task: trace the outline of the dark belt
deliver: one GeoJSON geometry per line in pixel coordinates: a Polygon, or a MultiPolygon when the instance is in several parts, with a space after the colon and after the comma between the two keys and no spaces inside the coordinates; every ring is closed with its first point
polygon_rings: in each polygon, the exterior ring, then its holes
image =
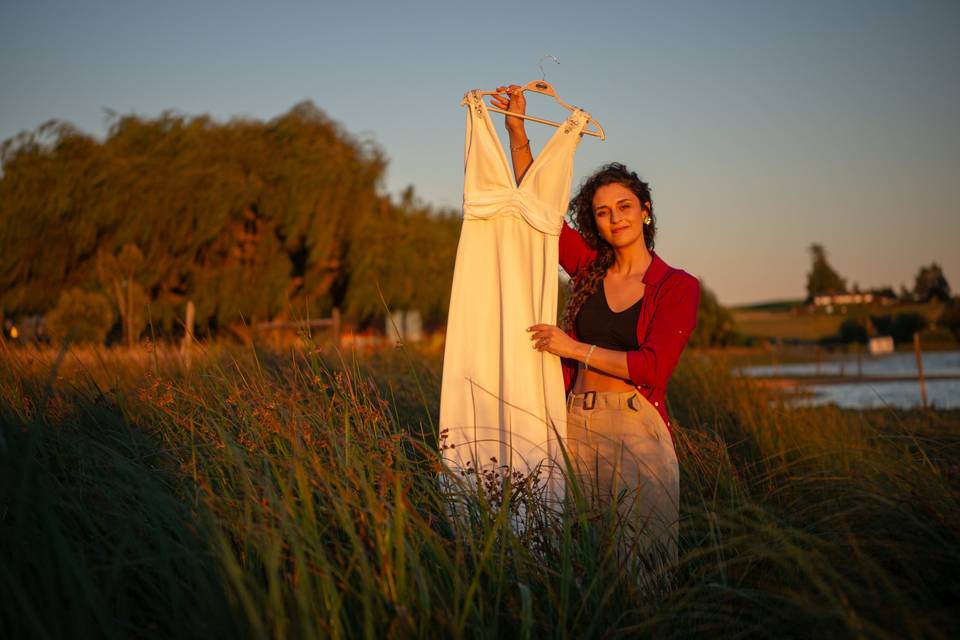
{"type": "Polygon", "coordinates": [[[586,410],[591,410],[595,407],[596,401],[596,391],[589,391],[584,394],[583,406],[582,408],[586,410]]]}
{"type": "MultiPolygon", "coordinates": [[[[574,402],[574,396],[582,396],[582,400],[580,403],[581,408],[588,411],[595,409],[597,402],[597,391],[588,391],[581,394],[571,394],[569,401],[572,406],[574,402]]],[[[636,394],[631,394],[626,400],[627,407],[634,411],[640,411],[640,400],[636,394]]]]}

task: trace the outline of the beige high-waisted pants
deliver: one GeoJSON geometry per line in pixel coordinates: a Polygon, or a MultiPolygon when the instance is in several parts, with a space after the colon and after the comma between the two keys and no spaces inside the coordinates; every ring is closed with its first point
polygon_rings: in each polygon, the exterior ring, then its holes
{"type": "Polygon", "coordinates": [[[679,479],[678,463],[671,436],[660,414],[645,398],[635,391],[623,392],[589,392],[569,395],[568,401],[567,446],[572,463],[592,514],[601,517],[605,514],[613,515],[616,504],[618,549],[622,563],[633,550],[655,555],[660,562],[675,561],[677,556],[679,479]]]}

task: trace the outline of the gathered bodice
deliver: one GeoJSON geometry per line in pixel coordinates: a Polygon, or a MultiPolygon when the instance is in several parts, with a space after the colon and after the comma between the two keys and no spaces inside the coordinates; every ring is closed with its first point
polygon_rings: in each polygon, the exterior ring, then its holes
{"type": "Polygon", "coordinates": [[[462,102],[468,106],[464,163],[464,219],[489,219],[497,216],[514,215],[521,217],[535,229],[545,234],[557,236],[562,228],[572,176],[574,154],[583,129],[589,120],[590,115],[580,109],[575,109],[554,133],[528,169],[518,186],[515,182],[510,163],[499,141],[486,105],[478,91],[469,91],[462,102]]]}

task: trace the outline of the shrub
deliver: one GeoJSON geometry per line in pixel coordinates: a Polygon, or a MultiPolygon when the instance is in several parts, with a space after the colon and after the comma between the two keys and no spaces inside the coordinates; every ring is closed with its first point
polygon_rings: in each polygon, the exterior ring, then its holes
{"type": "Polygon", "coordinates": [[[839,342],[846,344],[853,343],[866,344],[868,335],[864,325],[861,321],[854,319],[845,319],[840,327],[838,334],[839,342]]]}
{"type": "Polygon", "coordinates": [[[919,314],[913,313],[902,313],[894,315],[872,316],[871,321],[880,335],[890,335],[896,343],[908,342],[912,340],[913,334],[926,328],[928,323],[925,317],[919,314]]]}
{"type": "Polygon", "coordinates": [[[690,340],[690,345],[696,347],[707,347],[726,346],[735,340],[736,332],[732,313],[725,307],[720,304],[717,297],[706,285],[701,279],[701,296],[697,314],[697,324],[690,340]]]}
{"type": "Polygon", "coordinates": [[[75,288],[61,293],[57,306],[46,315],[45,322],[47,333],[55,343],[62,344],[66,341],[81,343],[94,343],[101,344],[115,321],[115,314],[108,300],[101,294],[75,288]]]}
{"type": "Polygon", "coordinates": [[[960,298],[952,298],[946,305],[941,315],[938,320],[938,325],[951,331],[956,338],[960,341],[960,298]]]}
{"type": "Polygon", "coordinates": [[[895,342],[910,342],[913,338],[913,334],[926,328],[928,323],[925,317],[919,314],[911,313],[904,313],[895,315],[890,330],[895,342]]]}

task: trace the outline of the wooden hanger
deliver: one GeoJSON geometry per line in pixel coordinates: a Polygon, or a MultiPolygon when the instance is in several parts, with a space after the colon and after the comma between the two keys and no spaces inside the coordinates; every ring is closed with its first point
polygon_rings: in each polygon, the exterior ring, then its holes
{"type": "MultiPolygon", "coordinates": [[[[531,91],[552,97],[561,105],[571,111],[577,109],[561,100],[551,84],[545,80],[536,80],[530,82],[519,89],[524,92],[531,91]]],[[[488,105],[486,105],[488,111],[499,113],[557,127],[561,126],[562,123],[552,121],[539,118],[525,114],[519,114],[510,112],[488,105]]],[[[581,133],[598,137],[602,140],[605,140],[605,133],[601,125],[594,119],[590,117],[590,121],[596,126],[597,131],[591,131],[585,128],[581,133]]],[[[489,95],[497,95],[498,91],[478,91],[478,95],[482,96],[489,95]]]]}

